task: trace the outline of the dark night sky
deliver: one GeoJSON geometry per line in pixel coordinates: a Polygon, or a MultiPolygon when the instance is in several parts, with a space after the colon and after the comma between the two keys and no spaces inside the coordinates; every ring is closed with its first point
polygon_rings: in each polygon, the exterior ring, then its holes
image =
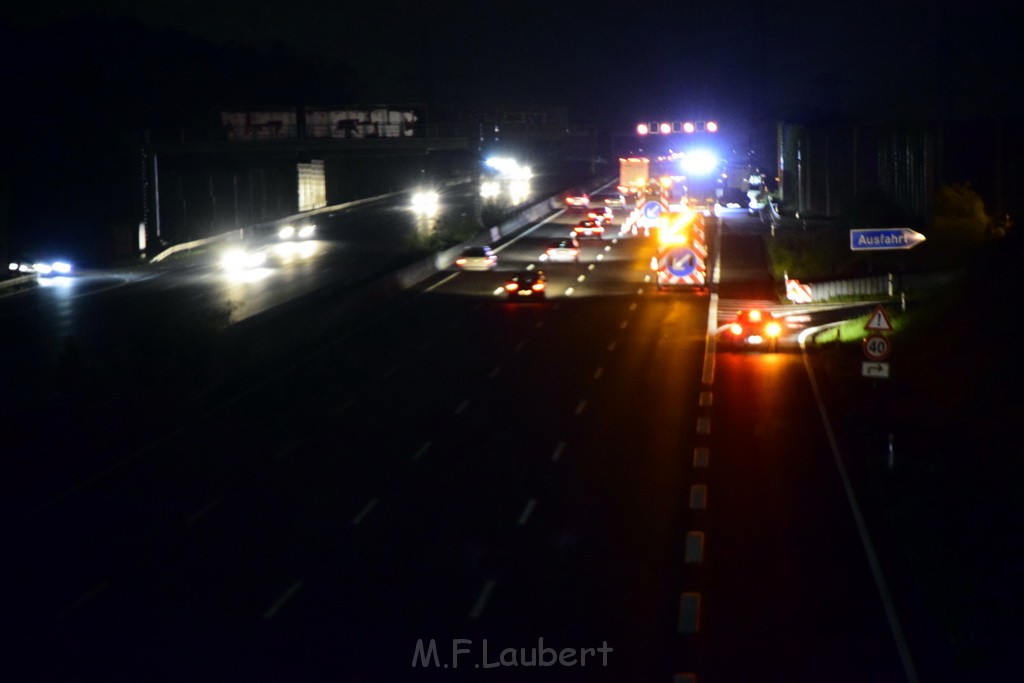
{"type": "Polygon", "coordinates": [[[289,3],[218,0],[9,0],[0,6],[0,87],[8,106],[0,109],[0,141],[20,154],[0,154],[0,163],[19,164],[17,198],[29,206],[61,185],[61,200],[47,203],[52,216],[44,229],[57,240],[84,230],[82,205],[98,201],[106,212],[93,217],[98,226],[126,223],[138,213],[117,214],[104,199],[124,192],[112,179],[133,170],[134,159],[107,154],[112,145],[95,133],[188,126],[222,108],[420,102],[568,106],[571,121],[598,124],[608,132],[628,133],[637,120],[714,118],[724,125],[799,119],[830,113],[883,121],[1024,115],[1024,42],[1018,38],[1017,0],[845,0],[711,1],[701,0],[486,1],[323,0],[289,3]],[[31,176],[24,164],[44,158],[47,172],[31,176]],[[75,137],[71,145],[57,138],[55,130],[75,137]],[[82,178],[83,158],[95,171],[82,178]]]}
{"type": "Polygon", "coordinates": [[[23,25],[35,25],[88,10],[135,18],[151,26],[177,28],[220,44],[233,43],[265,48],[278,42],[304,56],[316,56],[327,64],[347,64],[359,78],[359,96],[381,102],[423,100],[429,95],[444,101],[505,100],[530,104],[565,104],[600,121],[632,120],[646,116],[783,116],[812,107],[836,107],[850,113],[894,116],[1022,111],[1019,43],[1014,3],[1007,0],[822,1],[728,2],[642,0],[630,2],[614,0],[495,3],[490,2],[312,1],[299,4],[185,0],[84,0],[69,10],[58,0],[7,3],[0,13],[23,25]]]}

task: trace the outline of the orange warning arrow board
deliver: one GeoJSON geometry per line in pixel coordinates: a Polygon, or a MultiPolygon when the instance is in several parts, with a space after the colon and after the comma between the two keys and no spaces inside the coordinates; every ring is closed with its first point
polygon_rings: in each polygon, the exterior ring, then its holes
{"type": "Polygon", "coordinates": [[[864,330],[880,332],[889,332],[893,329],[890,317],[882,305],[877,305],[864,327],[864,330]]]}

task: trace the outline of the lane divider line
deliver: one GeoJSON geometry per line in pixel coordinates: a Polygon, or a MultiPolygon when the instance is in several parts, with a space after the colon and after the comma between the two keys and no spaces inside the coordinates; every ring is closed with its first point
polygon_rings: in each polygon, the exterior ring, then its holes
{"type": "Polygon", "coordinates": [[[709,449],[706,447],[698,447],[694,448],[693,463],[694,468],[704,468],[709,466],[709,449]]]}
{"type": "Polygon", "coordinates": [[[559,442],[552,453],[551,458],[552,462],[557,462],[560,458],[566,446],[565,442],[559,442]]]}
{"type": "Polygon", "coordinates": [[[297,580],[279,597],[277,601],[271,605],[263,615],[263,620],[270,620],[296,592],[301,588],[303,581],[301,580],[297,580]]]}
{"type": "Polygon", "coordinates": [[[469,619],[477,619],[483,612],[496,584],[495,580],[488,580],[485,583],[469,615],[469,619]]]}
{"type": "Polygon", "coordinates": [[[703,532],[699,531],[687,531],[684,558],[684,562],[688,564],[697,564],[703,562],[705,536],[703,532]]]}
{"type": "Polygon", "coordinates": [[[690,510],[702,510],[706,509],[707,503],[707,486],[702,484],[695,484],[690,487],[689,506],[690,510]]]}
{"type": "Polygon", "coordinates": [[[359,513],[352,519],[351,524],[353,525],[359,525],[370,513],[378,504],[378,498],[374,498],[369,501],[359,513]]]}
{"type": "Polygon", "coordinates": [[[524,509],[518,520],[518,526],[525,526],[531,514],[537,503],[536,499],[531,498],[527,502],[524,509]]]}

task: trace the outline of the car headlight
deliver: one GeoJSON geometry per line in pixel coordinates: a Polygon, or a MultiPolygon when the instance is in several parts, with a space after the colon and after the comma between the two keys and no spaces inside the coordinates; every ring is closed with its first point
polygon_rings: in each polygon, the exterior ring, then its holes
{"type": "Polygon", "coordinates": [[[292,225],[287,225],[281,227],[278,232],[279,239],[286,240],[292,239],[295,233],[295,229],[292,225]]]}

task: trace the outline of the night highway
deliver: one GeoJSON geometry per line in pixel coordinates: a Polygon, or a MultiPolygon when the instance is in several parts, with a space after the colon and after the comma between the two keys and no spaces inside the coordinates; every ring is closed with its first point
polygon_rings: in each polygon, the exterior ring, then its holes
{"type": "MultiPolygon", "coordinates": [[[[14,680],[521,680],[670,681],[676,673],[694,673],[702,681],[791,680],[900,681],[908,678],[854,522],[795,339],[808,317],[788,321],[780,352],[709,351],[708,338],[740,307],[777,300],[764,261],[759,220],[725,210],[717,251],[720,281],[709,293],[656,290],[650,279],[651,239],[612,231],[605,240],[583,239],[580,263],[546,263],[538,258],[550,241],[567,235],[576,217],[563,210],[500,247],[495,271],[438,274],[416,292],[342,319],[330,338],[221,391],[196,412],[153,423],[125,449],[53,447],[41,433],[36,453],[23,451],[5,504],[11,615],[18,628],[14,680]],[[537,302],[506,301],[502,287],[509,274],[532,268],[548,275],[547,299],[537,302]],[[523,669],[536,649],[542,664],[552,649],[566,656],[560,663],[523,669]]],[[[215,274],[171,262],[160,276],[126,286],[114,276],[96,276],[74,320],[53,322],[101,336],[102,318],[146,309],[165,292],[188,276],[197,307],[229,300],[215,274]]],[[[0,299],[4,315],[60,301],[42,289],[0,299]]],[[[273,326],[287,329],[323,300],[276,312],[273,326]]]]}

